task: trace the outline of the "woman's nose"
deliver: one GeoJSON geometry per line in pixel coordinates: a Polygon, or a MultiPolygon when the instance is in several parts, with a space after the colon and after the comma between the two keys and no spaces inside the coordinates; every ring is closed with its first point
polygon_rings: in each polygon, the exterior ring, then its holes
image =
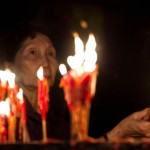
{"type": "Polygon", "coordinates": [[[42,59],[42,66],[45,67],[49,67],[49,62],[47,57],[45,56],[43,56],[42,59]]]}

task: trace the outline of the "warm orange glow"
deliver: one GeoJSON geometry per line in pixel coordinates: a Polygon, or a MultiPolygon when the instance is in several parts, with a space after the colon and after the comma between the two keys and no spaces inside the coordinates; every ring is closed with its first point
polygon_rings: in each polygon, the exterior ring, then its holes
{"type": "Polygon", "coordinates": [[[81,23],[80,24],[82,28],[87,28],[88,27],[88,23],[84,20],[83,20],[79,22],[81,23]]]}
{"type": "Polygon", "coordinates": [[[38,69],[37,73],[37,77],[41,80],[43,80],[44,79],[43,74],[43,67],[42,66],[38,69]]]}

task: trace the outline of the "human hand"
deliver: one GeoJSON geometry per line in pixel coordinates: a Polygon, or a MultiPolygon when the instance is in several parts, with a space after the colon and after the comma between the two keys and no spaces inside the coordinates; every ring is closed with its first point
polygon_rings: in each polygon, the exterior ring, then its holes
{"type": "Polygon", "coordinates": [[[107,134],[108,139],[111,140],[117,139],[130,137],[137,138],[144,138],[142,137],[150,138],[150,106],[149,108],[145,108],[144,110],[136,112],[130,115],[124,119],[118,124],[109,132],[107,134]]]}

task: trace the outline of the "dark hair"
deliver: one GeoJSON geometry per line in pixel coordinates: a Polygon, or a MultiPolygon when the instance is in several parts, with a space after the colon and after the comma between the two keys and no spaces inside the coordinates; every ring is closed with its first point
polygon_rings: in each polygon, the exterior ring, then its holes
{"type": "Polygon", "coordinates": [[[22,42],[28,37],[34,38],[35,37],[37,33],[42,33],[50,37],[50,30],[48,30],[47,26],[38,22],[30,23],[32,22],[24,22],[26,23],[22,23],[12,24],[3,28],[0,29],[3,31],[0,31],[0,58],[1,68],[4,63],[4,61],[7,61],[11,63],[14,62],[15,56],[18,51],[21,47],[22,42]]]}

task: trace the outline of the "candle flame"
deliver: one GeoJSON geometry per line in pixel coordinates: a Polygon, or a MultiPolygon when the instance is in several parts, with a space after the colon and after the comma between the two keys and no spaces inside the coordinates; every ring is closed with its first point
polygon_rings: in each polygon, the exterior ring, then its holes
{"type": "Polygon", "coordinates": [[[81,39],[80,39],[78,34],[76,33],[74,33],[75,43],[75,55],[71,57],[68,58],[68,61],[71,63],[68,65],[72,65],[70,67],[73,69],[80,67],[83,63],[84,59],[84,45],[81,39]]]}
{"type": "Polygon", "coordinates": [[[76,66],[74,62],[74,56],[68,56],[67,61],[67,62],[72,69],[75,68],[76,68],[76,66]]]}
{"type": "Polygon", "coordinates": [[[61,75],[65,75],[67,72],[66,66],[64,64],[60,64],[59,66],[59,70],[61,74],[61,75]]]}
{"type": "Polygon", "coordinates": [[[86,72],[92,72],[95,68],[96,67],[95,64],[97,60],[97,54],[95,50],[96,48],[96,43],[95,38],[93,34],[91,34],[90,33],[89,38],[86,44],[85,57],[84,68],[86,72]]]}
{"type": "Polygon", "coordinates": [[[19,92],[17,93],[17,97],[22,103],[23,99],[23,91],[20,87],[19,89],[19,92]]]}
{"type": "Polygon", "coordinates": [[[5,71],[0,70],[0,78],[2,86],[5,87],[7,80],[7,75],[5,71]]]}
{"type": "Polygon", "coordinates": [[[15,74],[13,73],[8,69],[6,69],[6,71],[8,82],[10,88],[15,88],[15,74]]]}
{"type": "Polygon", "coordinates": [[[43,74],[43,67],[42,66],[38,69],[37,73],[37,77],[41,80],[43,80],[44,79],[43,74]]]}
{"type": "Polygon", "coordinates": [[[74,33],[73,36],[74,34],[75,42],[75,55],[80,56],[82,55],[83,57],[84,51],[84,46],[82,41],[79,37],[78,33],[74,33]]]}
{"type": "Polygon", "coordinates": [[[86,51],[91,51],[95,50],[96,46],[96,43],[94,35],[91,33],[89,36],[88,40],[86,44],[86,51]]]}
{"type": "Polygon", "coordinates": [[[97,60],[96,45],[96,41],[94,35],[92,33],[90,34],[87,42],[85,48],[85,53],[84,50],[84,46],[82,40],[80,39],[78,34],[76,33],[74,33],[75,43],[75,54],[74,56],[70,56],[67,58],[67,62],[71,68],[75,70],[78,73],[76,74],[81,74],[85,71],[86,72],[90,72],[94,71],[94,70],[96,66],[96,64],[95,66],[97,60]]]}
{"type": "Polygon", "coordinates": [[[10,107],[9,98],[7,98],[6,101],[1,101],[0,104],[0,115],[4,115],[9,116],[10,112],[10,107]]]}

